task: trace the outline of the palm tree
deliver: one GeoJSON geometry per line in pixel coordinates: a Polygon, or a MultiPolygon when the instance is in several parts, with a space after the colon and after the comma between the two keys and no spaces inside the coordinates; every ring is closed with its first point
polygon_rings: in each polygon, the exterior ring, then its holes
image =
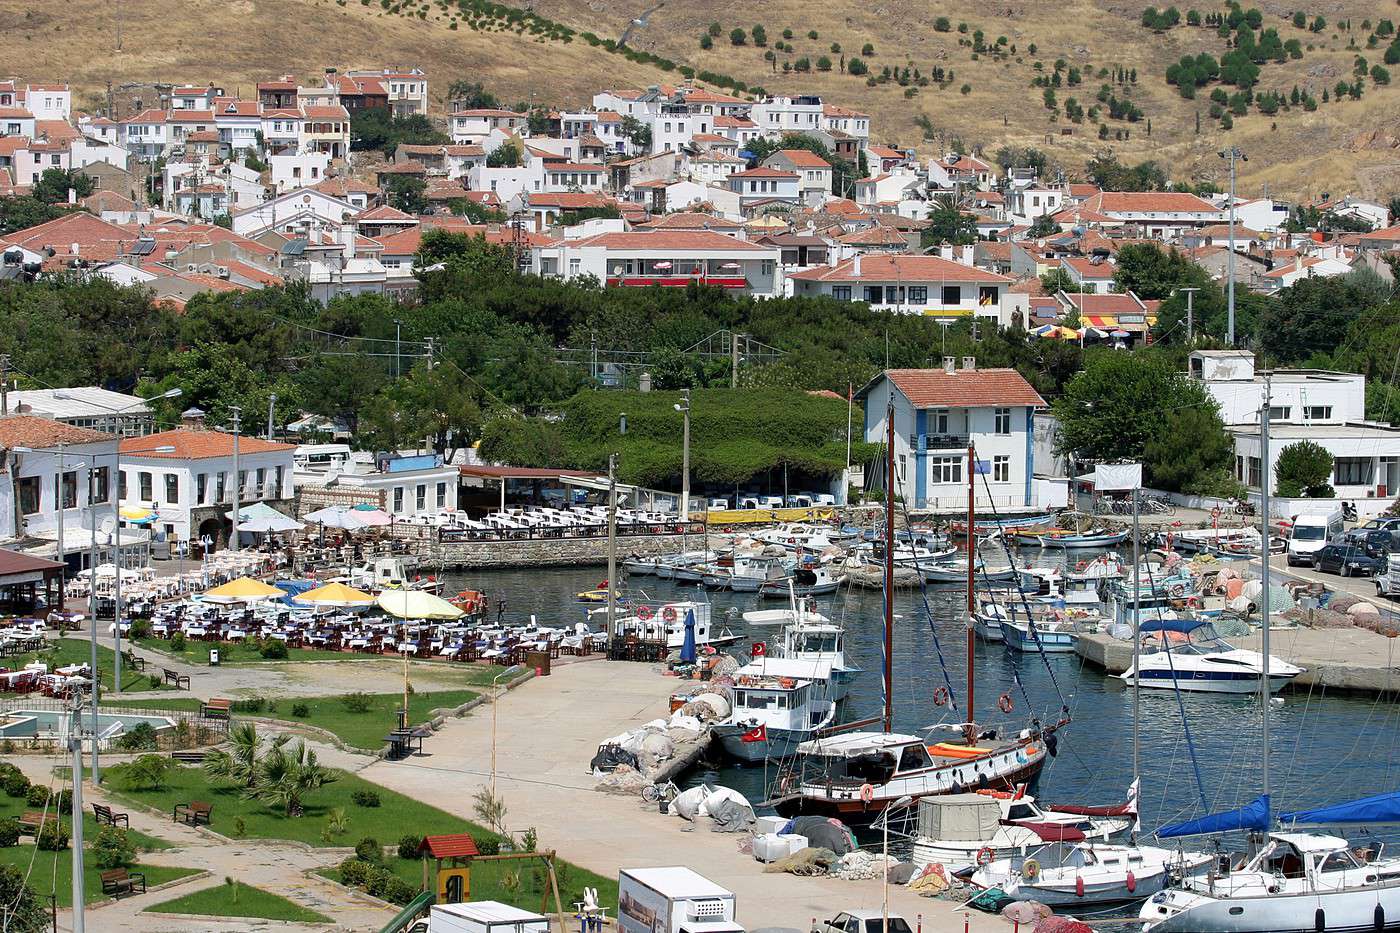
{"type": "MultiPolygon", "coordinates": [[[[246,788],[253,786],[257,773],[262,739],[253,723],[244,722],[234,726],[229,733],[230,749],[210,752],[205,756],[202,766],[204,773],[211,778],[237,784],[246,788]]],[[[274,749],[279,748],[289,740],[289,736],[282,734],[273,737],[271,744],[274,749]]]]}
{"type": "Polygon", "coordinates": [[[302,815],[304,795],[336,780],[329,770],[319,765],[315,752],[300,741],[286,749],[284,742],[277,742],[258,760],[253,783],[245,788],[242,796],[247,799],[256,799],[265,804],[282,808],[286,816],[293,817],[302,815]]]}

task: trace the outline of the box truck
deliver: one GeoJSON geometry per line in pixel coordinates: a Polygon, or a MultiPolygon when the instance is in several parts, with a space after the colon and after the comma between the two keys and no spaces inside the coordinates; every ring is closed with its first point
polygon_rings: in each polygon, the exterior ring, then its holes
{"type": "Polygon", "coordinates": [[[624,869],[619,872],[619,892],[618,919],[619,933],[745,933],[736,920],[735,895],[686,867],[653,868],[624,869]]]}

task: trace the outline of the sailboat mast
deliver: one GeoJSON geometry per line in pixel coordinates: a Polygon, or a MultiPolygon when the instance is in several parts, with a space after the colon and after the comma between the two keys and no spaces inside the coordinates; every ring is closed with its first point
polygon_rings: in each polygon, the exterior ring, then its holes
{"type": "Polygon", "coordinates": [[[967,550],[967,589],[966,604],[967,616],[966,639],[966,662],[967,666],[966,697],[967,745],[975,745],[976,729],[974,722],[974,656],[975,646],[973,625],[975,606],[975,565],[977,554],[977,537],[975,529],[975,491],[976,457],[974,447],[969,443],[968,452],[967,550]]]}
{"type": "Polygon", "coordinates": [[[885,542],[884,582],[884,730],[887,734],[893,731],[892,651],[893,647],[895,541],[894,526],[894,499],[896,494],[894,445],[895,441],[893,390],[887,409],[887,436],[885,542]]]}
{"type": "Polygon", "coordinates": [[[1261,594],[1262,640],[1261,723],[1263,739],[1262,760],[1262,793],[1266,798],[1270,793],[1270,704],[1271,698],[1269,678],[1270,624],[1270,586],[1271,582],[1269,521],[1270,435],[1271,377],[1266,372],[1261,410],[1260,452],[1261,526],[1261,594]]]}

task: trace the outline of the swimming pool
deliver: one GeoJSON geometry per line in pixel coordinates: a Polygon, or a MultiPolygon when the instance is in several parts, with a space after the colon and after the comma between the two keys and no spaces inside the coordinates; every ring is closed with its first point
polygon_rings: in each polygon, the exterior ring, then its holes
{"type": "MultiPolygon", "coordinates": [[[[68,733],[70,712],[18,709],[0,715],[0,738],[26,738],[57,739],[68,733]]],[[[171,717],[125,713],[105,713],[99,711],[96,718],[97,725],[96,732],[103,733],[115,724],[122,727],[107,737],[114,738],[142,723],[148,723],[158,734],[175,728],[175,722],[171,717]]],[[[79,723],[83,731],[91,731],[93,719],[90,711],[80,714],[79,723]]]]}

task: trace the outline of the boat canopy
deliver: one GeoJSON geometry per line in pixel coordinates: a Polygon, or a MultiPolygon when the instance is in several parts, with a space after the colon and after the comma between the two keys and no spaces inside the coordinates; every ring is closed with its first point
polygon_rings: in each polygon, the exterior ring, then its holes
{"type": "Polygon", "coordinates": [[[1078,842],[1085,841],[1086,837],[1082,831],[1072,826],[1064,824],[1037,822],[1019,822],[1015,824],[1031,831],[1043,842],[1078,842]]]}
{"type": "Polygon", "coordinates": [[[1269,795],[1261,795],[1246,805],[1236,809],[1208,815],[1197,819],[1165,826],[1159,829],[1156,834],[1160,838],[1166,838],[1244,830],[1266,831],[1269,827],[1270,801],[1269,795]]]}
{"type": "Polygon", "coordinates": [[[977,841],[991,838],[1000,825],[1003,810],[996,799],[973,793],[960,793],[921,798],[918,803],[917,819],[919,836],[930,839],[952,841],[977,841]]]}
{"type": "Polygon", "coordinates": [[[1140,633],[1161,632],[1175,632],[1185,634],[1192,632],[1202,627],[1212,625],[1210,621],[1198,618],[1163,618],[1144,621],[1140,623],[1139,629],[1140,633]]]}
{"type": "Polygon", "coordinates": [[[1280,822],[1287,824],[1298,823],[1323,824],[1400,823],[1400,792],[1391,792],[1347,802],[1312,809],[1280,813],[1280,822]]]}

